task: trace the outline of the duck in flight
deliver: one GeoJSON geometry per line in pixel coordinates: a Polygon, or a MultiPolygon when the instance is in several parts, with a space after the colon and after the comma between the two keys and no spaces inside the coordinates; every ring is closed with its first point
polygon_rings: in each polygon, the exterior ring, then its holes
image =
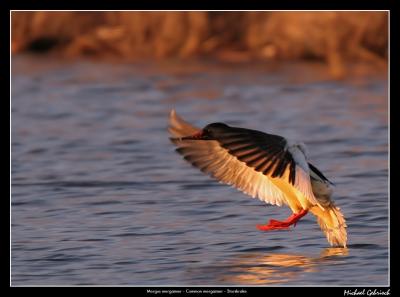
{"type": "Polygon", "coordinates": [[[280,206],[287,205],[294,213],[285,220],[281,221],[271,219],[266,225],[257,225],[258,229],[264,231],[288,229],[291,225],[295,226],[298,221],[309,212],[316,216],[319,225],[331,246],[339,246],[346,247],[347,240],[346,223],[340,208],[336,207],[331,198],[332,194],[331,182],[313,165],[307,161],[305,144],[292,142],[280,136],[243,128],[232,127],[222,123],[213,123],[206,126],[202,129],[194,126],[185,121],[172,109],[169,119],[169,127],[170,139],[177,147],[176,151],[184,157],[192,165],[221,182],[232,186],[253,197],[257,197],[267,203],[280,206]]]}

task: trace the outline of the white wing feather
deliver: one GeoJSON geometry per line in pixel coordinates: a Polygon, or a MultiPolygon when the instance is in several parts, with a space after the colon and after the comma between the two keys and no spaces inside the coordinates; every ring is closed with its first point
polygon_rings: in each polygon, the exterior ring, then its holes
{"type": "Polygon", "coordinates": [[[324,209],[317,200],[313,193],[311,181],[310,176],[310,170],[307,162],[306,157],[304,150],[304,144],[300,143],[293,143],[288,141],[287,149],[291,154],[296,164],[296,171],[294,187],[298,190],[314,205],[318,205],[322,209],[324,209]]]}

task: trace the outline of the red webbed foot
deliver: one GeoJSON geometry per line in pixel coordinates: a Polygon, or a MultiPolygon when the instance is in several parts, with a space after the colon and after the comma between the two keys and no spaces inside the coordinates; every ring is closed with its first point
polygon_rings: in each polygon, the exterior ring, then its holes
{"type": "Polygon", "coordinates": [[[292,225],[296,226],[297,222],[304,216],[309,212],[306,210],[302,210],[297,214],[293,214],[285,220],[284,221],[280,221],[272,219],[270,220],[268,224],[264,225],[259,225],[255,226],[260,230],[262,231],[279,230],[288,230],[291,225],[292,225]]]}

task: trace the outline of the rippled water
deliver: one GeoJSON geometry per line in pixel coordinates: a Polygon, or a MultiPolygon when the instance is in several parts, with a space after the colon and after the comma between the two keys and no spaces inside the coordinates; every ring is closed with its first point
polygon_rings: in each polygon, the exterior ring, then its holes
{"type": "Polygon", "coordinates": [[[388,168],[387,83],[384,77],[355,78],[347,81],[330,81],[315,66],[297,65],[280,67],[257,65],[227,65],[211,63],[164,64],[114,64],[83,62],[63,62],[35,57],[16,56],[12,60],[12,184],[11,210],[12,237],[11,272],[13,285],[74,285],[78,284],[127,285],[386,285],[388,281],[388,168]],[[174,107],[184,118],[200,126],[217,121],[260,130],[304,141],[308,146],[311,161],[336,184],[334,199],[344,212],[348,222],[349,244],[347,249],[330,248],[314,217],[309,214],[291,231],[261,232],[254,226],[271,218],[282,219],[291,214],[288,208],[267,205],[234,189],[214,181],[183,161],[169,142],[166,130],[168,111],[174,107]]]}

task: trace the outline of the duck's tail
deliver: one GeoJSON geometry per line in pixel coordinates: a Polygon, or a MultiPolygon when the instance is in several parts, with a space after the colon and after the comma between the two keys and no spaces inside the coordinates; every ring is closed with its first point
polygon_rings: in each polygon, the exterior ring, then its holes
{"type": "Polygon", "coordinates": [[[312,207],[310,210],[317,218],[318,223],[321,229],[326,235],[327,239],[331,246],[339,246],[346,247],[347,241],[347,234],[346,227],[347,227],[345,219],[342,213],[339,208],[335,206],[332,201],[329,206],[324,206],[324,210],[317,206],[312,207]]]}

